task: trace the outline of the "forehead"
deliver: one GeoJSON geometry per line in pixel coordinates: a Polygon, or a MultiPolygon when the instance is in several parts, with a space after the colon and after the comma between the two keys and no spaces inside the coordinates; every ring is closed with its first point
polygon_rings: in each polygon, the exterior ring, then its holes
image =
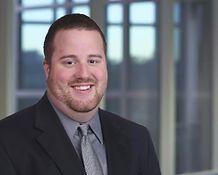
{"type": "Polygon", "coordinates": [[[80,29],[60,29],[62,30],[57,31],[54,37],[54,41],[58,39],[62,39],[60,38],[67,39],[81,39],[79,40],[91,38],[97,40],[101,40],[102,44],[103,42],[103,40],[100,34],[97,30],[80,29]]]}
{"type": "Polygon", "coordinates": [[[61,30],[56,33],[53,44],[55,51],[79,51],[83,49],[85,53],[86,52],[91,51],[97,50],[95,51],[103,52],[105,53],[103,40],[99,32],[95,30],[75,29],[64,29],[66,30],[61,30]]]}
{"type": "Polygon", "coordinates": [[[91,45],[98,47],[99,47],[104,50],[105,50],[104,42],[102,38],[100,33],[96,30],[78,29],[62,29],[57,32],[54,38],[53,43],[54,48],[58,47],[62,47],[68,45],[84,45],[84,46],[88,45],[92,46],[91,45]]]}

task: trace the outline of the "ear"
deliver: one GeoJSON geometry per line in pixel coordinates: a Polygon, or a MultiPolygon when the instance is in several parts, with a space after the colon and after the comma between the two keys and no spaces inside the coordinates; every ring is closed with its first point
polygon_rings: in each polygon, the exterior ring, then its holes
{"type": "Polygon", "coordinates": [[[47,80],[49,75],[50,69],[50,65],[46,59],[44,59],[43,64],[44,71],[46,79],[47,80]]]}

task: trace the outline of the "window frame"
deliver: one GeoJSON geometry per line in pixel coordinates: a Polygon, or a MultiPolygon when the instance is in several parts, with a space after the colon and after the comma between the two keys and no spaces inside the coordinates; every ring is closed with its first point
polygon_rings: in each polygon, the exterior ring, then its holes
{"type": "MultiPolygon", "coordinates": [[[[158,11],[159,21],[165,21],[160,24],[159,30],[160,36],[160,42],[159,44],[161,60],[162,60],[160,65],[161,67],[161,86],[160,119],[161,123],[160,140],[160,162],[163,175],[175,175],[175,93],[174,80],[175,72],[174,68],[172,35],[173,31],[172,19],[173,13],[172,11],[173,1],[169,0],[168,1],[156,0],[160,3],[158,11]],[[167,40],[168,44],[164,45],[167,40]]],[[[2,90],[1,94],[7,94],[6,96],[2,96],[7,103],[5,113],[6,115],[16,111],[15,102],[18,97],[28,97],[32,95],[39,97],[43,94],[44,90],[35,90],[26,92],[22,91],[17,91],[14,87],[12,82],[18,79],[16,78],[17,72],[16,65],[18,62],[18,51],[19,31],[13,30],[16,36],[13,40],[12,49],[12,54],[10,49],[6,49],[7,58],[11,59],[8,68],[4,71],[8,76],[12,78],[3,82],[9,84],[8,87],[13,86],[9,89],[10,93],[6,89],[2,90]],[[9,74],[10,69],[15,70],[9,74]]],[[[218,82],[216,76],[214,76],[213,79],[213,103],[213,140],[213,169],[208,171],[193,173],[182,174],[184,175],[213,175],[218,172],[218,127],[218,82]]],[[[213,7],[214,16],[213,20],[214,26],[213,33],[214,37],[213,44],[213,76],[218,74],[218,19],[215,17],[218,16],[218,1],[212,0],[214,4],[213,7]]],[[[18,21],[17,16],[20,10],[24,10],[26,8],[19,8],[17,4],[14,3],[11,7],[15,12],[12,19],[16,22],[15,29],[20,25],[18,21]]],[[[91,13],[97,21],[104,27],[103,17],[105,16],[103,8],[100,8],[101,13],[104,14],[100,18],[96,11],[91,13]]],[[[6,3],[11,5],[10,0],[5,2],[6,3]]],[[[10,28],[8,25],[7,27],[9,30],[10,28]]],[[[1,65],[2,68],[5,65],[1,65]]],[[[11,16],[9,15],[9,16],[11,20],[11,16]]]]}

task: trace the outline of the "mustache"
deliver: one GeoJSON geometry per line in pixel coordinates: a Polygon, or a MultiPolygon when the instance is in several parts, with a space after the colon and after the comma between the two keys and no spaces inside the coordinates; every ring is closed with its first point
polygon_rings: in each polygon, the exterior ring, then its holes
{"type": "Polygon", "coordinates": [[[74,80],[69,82],[68,84],[71,85],[79,83],[91,83],[95,84],[96,82],[96,80],[91,78],[78,78],[74,80]]]}

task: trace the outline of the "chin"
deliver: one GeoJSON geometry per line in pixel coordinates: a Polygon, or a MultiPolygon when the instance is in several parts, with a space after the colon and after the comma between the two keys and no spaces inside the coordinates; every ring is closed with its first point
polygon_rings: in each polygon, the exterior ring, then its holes
{"type": "Polygon", "coordinates": [[[90,108],[86,107],[74,108],[70,108],[73,110],[77,112],[84,113],[90,112],[90,111],[94,110],[97,106],[91,108],[90,106],[90,108]]]}
{"type": "Polygon", "coordinates": [[[73,110],[77,112],[83,112],[83,113],[92,111],[93,110],[97,107],[99,103],[98,104],[95,100],[94,102],[90,102],[84,103],[80,101],[81,102],[74,103],[76,102],[71,103],[69,107],[73,110]]]}

